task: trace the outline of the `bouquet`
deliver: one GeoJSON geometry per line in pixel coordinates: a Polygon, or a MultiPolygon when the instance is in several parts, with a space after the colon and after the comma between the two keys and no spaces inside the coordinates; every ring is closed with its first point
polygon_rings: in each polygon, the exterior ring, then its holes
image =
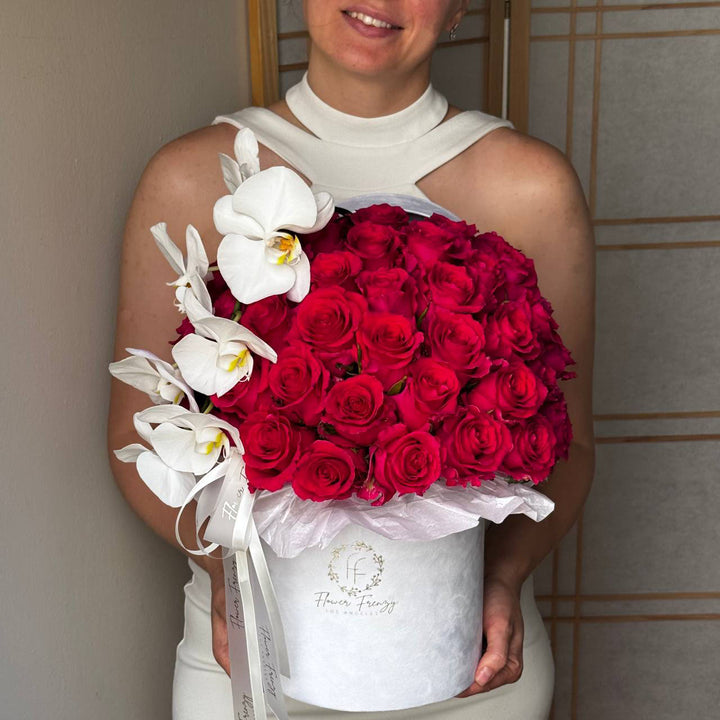
{"type": "MultiPolygon", "coordinates": [[[[228,194],[215,205],[214,223],[223,236],[215,266],[211,266],[197,230],[188,226],[184,256],[161,223],[151,229],[159,248],[179,277],[174,283],[177,308],[185,315],[172,346],[173,365],[141,350],[129,349],[130,357],[109,366],[114,376],[149,393],[154,405],[133,418],[138,433],[149,446],[134,444],[115,452],[122,461],[135,462],[140,477],[166,504],[183,509],[197,499],[198,553],[226,548],[228,585],[256,622],[236,622],[248,653],[240,661],[240,642],[230,643],[232,667],[250,664],[249,678],[232,680],[236,708],[251,704],[256,718],[266,717],[265,700],[279,717],[285,717],[277,675],[291,675],[282,622],[260,535],[280,557],[292,557],[308,547],[326,547],[342,528],[355,523],[395,539],[433,540],[477,525],[479,517],[497,521],[512,511],[544,518],[553,504],[527,487],[545,480],[558,460],[567,456],[572,431],[558,381],[572,378],[572,360],[557,331],[550,304],[540,294],[532,261],[494,232],[479,234],[474,226],[439,214],[413,218],[398,204],[380,203],[351,212],[335,208],[328,193],[315,194],[288,168],[259,169],[256,140],[249,130],[240,130],[235,143],[236,159],[220,156],[228,194]],[[203,540],[198,530],[209,519],[203,540]]],[[[227,613],[238,612],[238,604],[229,596],[227,613]]],[[[372,547],[359,539],[358,552],[372,547]]]]}

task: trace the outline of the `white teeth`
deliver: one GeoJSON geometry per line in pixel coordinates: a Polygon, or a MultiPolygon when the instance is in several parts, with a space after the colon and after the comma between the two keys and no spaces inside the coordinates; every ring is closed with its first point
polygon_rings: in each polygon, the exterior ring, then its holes
{"type": "Polygon", "coordinates": [[[349,12],[348,15],[354,19],[360,20],[363,24],[380,28],[386,28],[391,29],[393,26],[390,24],[362,13],[356,12],[349,12]]]}

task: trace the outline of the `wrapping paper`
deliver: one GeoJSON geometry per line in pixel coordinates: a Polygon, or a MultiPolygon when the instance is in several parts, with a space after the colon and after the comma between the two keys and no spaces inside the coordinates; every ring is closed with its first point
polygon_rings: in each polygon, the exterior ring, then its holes
{"type": "Polygon", "coordinates": [[[476,526],[481,518],[498,524],[511,514],[524,514],[537,522],[543,519],[554,509],[554,502],[532,487],[516,483],[509,483],[498,477],[493,480],[483,482],[481,487],[448,487],[437,483],[431,486],[422,497],[412,494],[397,496],[383,506],[373,507],[366,501],[355,497],[341,501],[314,502],[304,501],[297,497],[290,486],[273,493],[256,492],[253,516],[260,535],[279,557],[292,558],[307,548],[326,548],[346,526],[353,524],[366,528],[389,539],[412,541],[423,541],[441,538],[476,526]]]}

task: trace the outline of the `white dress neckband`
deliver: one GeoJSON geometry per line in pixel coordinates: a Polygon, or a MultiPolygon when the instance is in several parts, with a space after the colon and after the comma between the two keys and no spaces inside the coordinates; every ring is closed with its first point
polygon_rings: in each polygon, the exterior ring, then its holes
{"type": "Polygon", "coordinates": [[[372,148],[390,147],[418,139],[439,125],[447,114],[448,103],[445,97],[429,85],[423,94],[411,105],[393,114],[378,117],[366,118],[344,113],[327,104],[316,95],[309,85],[306,72],[301,81],[289,89],[286,95],[286,103],[293,114],[306,128],[323,141],[348,146],[372,148]]]}
{"type": "Polygon", "coordinates": [[[447,110],[447,100],[430,86],[416,102],[397,113],[377,118],[361,118],[338,111],[320,100],[305,80],[287,91],[286,100],[291,111],[307,129],[303,129],[266,108],[252,107],[215,118],[214,123],[229,123],[238,128],[250,128],[255,134],[259,143],[271,150],[310,181],[315,192],[323,190],[331,193],[339,204],[355,196],[380,193],[409,195],[424,200],[428,199],[416,184],[423,178],[495,129],[512,126],[510,122],[478,111],[464,111],[444,121],[447,110]]]}

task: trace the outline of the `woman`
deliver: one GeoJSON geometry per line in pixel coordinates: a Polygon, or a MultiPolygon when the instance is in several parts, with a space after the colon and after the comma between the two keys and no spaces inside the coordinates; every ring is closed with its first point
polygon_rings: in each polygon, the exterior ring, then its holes
{"type": "MultiPolygon", "coordinates": [[[[471,686],[459,698],[402,713],[353,713],[358,719],[381,717],[491,718],[498,720],[547,717],[552,690],[552,662],[542,624],[532,601],[531,573],[573,525],[589,489],[594,467],[591,397],[594,324],[594,244],[585,201],[575,173],[563,155],[549,145],[518,133],[500,121],[475,134],[481,138],[435,162],[421,178],[409,177],[411,188],[483,230],[495,230],[534,260],[541,292],[551,302],[564,340],[576,361],[577,378],[562,384],[575,434],[567,462],[560,463],[543,489],[556,503],[556,510],[541,524],[516,516],[487,532],[483,625],[488,645],[471,686]]],[[[439,36],[459,24],[468,0],[305,0],[304,7],[311,43],[307,83],[294,101],[295,108],[310,107],[308,118],[323,122],[330,113],[336,128],[363,133],[375,119],[390,117],[389,138],[400,129],[392,118],[410,117],[413,123],[425,122],[414,110],[426,107],[431,55],[439,36]]],[[[167,342],[179,320],[161,281],[174,279],[149,237],[149,227],[164,219],[172,236],[181,238],[188,223],[197,227],[212,258],[220,240],[212,221],[212,205],[226,192],[217,161],[219,151],[231,155],[239,118],[229,117],[168,144],[157,153],[144,172],[131,207],[125,232],[116,346],[118,358],[126,346],[144,347],[168,358],[167,342]]],[[[201,557],[187,592],[186,637],[178,651],[174,706],[176,719],[231,718],[228,665],[221,562],[201,557]]],[[[174,545],[175,511],[161,504],[138,478],[133,467],[112,461],[116,478],[127,500],[154,530],[174,545]]],[[[289,165],[293,156],[292,138],[318,145],[284,100],[271,107],[270,125],[286,128],[286,142],[276,134],[278,153],[261,144],[260,166],[289,165]]],[[[145,404],[139,394],[118,383],[113,388],[109,444],[114,449],[135,440],[129,418],[145,404]]],[[[288,701],[291,717],[335,717],[342,714],[288,701]]],[[[191,513],[185,513],[181,532],[188,547],[195,541],[191,513]]],[[[461,111],[443,106],[440,129],[461,111]]],[[[376,187],[387,186],[381,153],[376,187]]],[[[313,156],[318,167],[329,160],[322,153],[313,156]]],[[[305,170],[312,180],[312,158],[305,170]]]]}

